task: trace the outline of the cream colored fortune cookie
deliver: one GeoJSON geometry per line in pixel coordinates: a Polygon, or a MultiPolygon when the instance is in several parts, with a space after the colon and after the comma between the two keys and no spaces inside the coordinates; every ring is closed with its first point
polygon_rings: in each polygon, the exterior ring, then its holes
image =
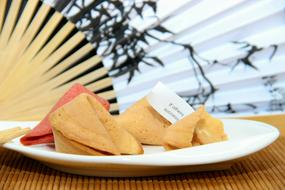
{"type": "Polygon", "coordinates": [[[107,112],[105,108],[95,99],[91,96],[90,95],[86,95],[87,99],[94,110],[95,110],[97,115],[101,122],[105,127],[112,139],[112,140],[122,155],[123,154],[140,154],[144,153],[141,143],[132,135],[125,129],[123,127],[119,126],[117,122],[114,118],[115,117],[111,116],[109,112],[107,112]]]}
{"type": "Polygon", "coordinates": [[[203,144],[207,144],[216,142],[223,141],[228,139],[226,134],[224,130],[223,122],[220,120],[211,116],[209,113],[207,113],[204,106],[203,106],[199,108],[199,109],[201,113],[200,117],[201,117],[195,129],[195,131],[192,143],[196,145],[203,144]]]}
{"type": "Polygon", "coordinates": [[[200,120],[201,110],[192,113],[183,118],[167,128],[166,131],[164,138],[164,141],[163,145],[166,150],[170,150],[174,149],[190,147],[192,146],[192,141],[195,130],[197,124],[200,120]]]}
{"type": "Polygon", "coordinates": [[[116,117],[116,119],[120,126],[126,129],[142,143],[150,145],[163,145],[163,136],[164,138],[166,128],[172,124],[161,116],[148,102],[146,98],[143,98],[137,102],[130,107],[124,112],[120,115],[116,117]]]}
{"type": "Polygon", "coordinates": [[[49,118],[54,133],[56,150],[60,152],[78,154],[105,155],[134,154],[142,153],[141,144],[130,134],[126,130],[122,129],[118,126],[113,118],[95,98],[87,94],[81,94],[70,102],[60,108],[51,114],[49,118]]]}

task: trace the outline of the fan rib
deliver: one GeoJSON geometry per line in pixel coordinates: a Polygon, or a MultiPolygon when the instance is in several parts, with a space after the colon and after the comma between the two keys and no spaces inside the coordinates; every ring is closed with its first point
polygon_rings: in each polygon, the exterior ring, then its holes
{"type": "Polygon", "coordinates": [[[108,70],[106,68],[102,67],[102,68],[95,70],[73,81],[70,81],[70,83],[78,82],[79,83],[84,84],[84,85],[89,83],[93,81],[95,81],[104,76],[108,74],[108,70]]]}
{"type": "Polygon", "coordinates": [[[15,25],[17,20],[17,16],[18,16],[22,1],[23,0],[14,0],[13,2],[12,0],[11,8],[10,6],[9,12],[5,21],[3,28],[1,32],[0,43],[0,50],[4,48],[7,44],[9,40],[10,36],[15,25]]]}
{"type": "Polygon", "coordinates": [[[50,69],[56,64],[69,52],[74,48],[75,48],[78,43],[79,43],[86,38],[85,37],[82,33],[77,32],[73,37],[68,40],[59,48],[52,54],[48,57],[44,63],[40,65],[39,72],[42,74],[46,72],[50,69]]]}
{"type": "Polygon", "coordinates": [[[36,37],[29,46],[27,50],[24,53],[24,55],[22,59],[25,58],[26,60],[30,60],[36,55],[46,42],[51,34],[55,29],[63,18],[63,16],[62,15],[58,13],[54,13],[54,14],[47,24],[45,26],[36,37]]]}
{"type": "Polygon", "coordinates": [[[5,79],[6,81],[7,76],[10,72],[11,69],[18,65],[18,60],[20,61],[22,59],[18,59],[21,54],[22,54],[29,45],[40,28],[40,27],[43,23],[50,10],[50,7],[44,4],[43,3],[36,15],[29,27],[19,42],[17,44],[19,45],[14,49],[12,50],[13,54],[10,55],[10,59],[6,59],[5,63],[2,64],[0,79],[0,87],[4,80],[5,79]]]}
{"type": "MultiPolygon", "coordinates": [[[[67,86],[61,89],[57,89],[54,91],[48,91],[48,93],[44,94],[42,94],[32,99],[27,97],[26,101],[18,101],[18,103],[13,105],[15,106],[13,107],[8,107],[3,114],[0,115],[0,119],[8,119],[8,117],[16,117],[27,114],[28,116],[32,110],[36,109],[35,110],[39,109],[46,108],[42,114],[46,114],[50,108],[50,105],[54,102],[67,90],[67,86]]],[[[110,100],[115,98],[115,92],[112,90],[101,93],[98,94],[98,95],[107,99],[110,100]]],[[[111,108],[110,111],[112,111],[111,108]]]]}
{"type": "MultiPolygon", "coordinates": [[[[98,56],[95,56],[91,58],[84,62],[83,62],[75,67],[48,81],[43,81],[45,82],[37,85],[40,85],[42,88],[47,89],[52,89],[56,88],[61,85],[66,83],[81,73],[98,64],[101,60],[98,56]]],[[[98,69],[98,75],[101,76],[100,74],[105,71],[103,70],[98,69]]],[[[94,76],[94,78],[98,77],[95,73],[94,76]]]]}
{"type": "Polygon", "coordinates": [[[60,62],[60,64],[58,64],[42,76],[47,80],[50,79],[62,73],[67,69],[69,68],[76,62],[82,58],[87,54],[93,50],[93,49],[92,45],[88,43],[82,47],[70,56],[60,62]]]}
{"type": "MultiPolygon", "coordinates": [[[[19,61],[18,60],[18,65],[14,66],[13,70],[7,77],[7,82],[1,85],[0,89],[8,89],[6,88],[13,85],[22,89],[27,90],[26,86],[24,84],[28,85],[29,87],[35,82],[40,82],[38,81],[34,81],[34,78],[39,76],[45,72],[45,71],[40,72],[39,68],[43,66],[43,65],[47,65],[47,63],[41,61],[39,56],[34,57],[35,61],[31,60],[33,58],[33,54],[37,52],[26,51],[23,55],[19,61]],[[26,76],[27,73],[29,73],[29,76],[26,76]]],[[[55,41],[52,42],[47,44],[54,44],[54,46],[50,45],[47,50],[44,46],[44,48],[41,52],[43,53],[39,55],[49,54],[48,53],[53,50],[51,49],[54,48],[55,50],[56,46],[61,42],[55,41]]],[[[11,96],[11,92],[9,95],[9,91],[6,90],[0,97],[4,97],[6,98],[10,96],[11,96]]],[[[66,26],[70,29],[72,25],[68,25],[66,26]]],[[[33,50],[31,45],[28,50],[33,50]]],[[[47,59],[47,60],[52,57],[53,54],[47,59]]],[[[43,43],[43,39],[39,40],[43,43]]],[[[19,88],[18,90],[22,92],[19,88]]],[[[55,39],[59,39],[61,38],[57,38],[55,39]]],[[[36,47],[36,43],[32,43],[35,44],[36,47]]]]}
{"type": "MultiPolygon", "coordinates": [[[[39,102],[42,103],[46,101],[49,101],[51,99],[48,97],[54,97],[54,95],[49,95],[45,97],[41,97],[44,95],[50,93],[50,91],[63,89],[61,93],[56,92],[58,93],[56,94],[61,94],[69,88],[74,82],[78,82],[84,84],[85,84],[83,80],[83,79],[89,81],[100,77],[107,74],[107,70],[103,67],[94,71],[88,76],[84,76],[74,81],[72,81],[64,85],[57,88],[56,88],[60,83],[58,82],[63,82],[62,80],[55,78],[41,85],[35,87],[25,92],[19,97],[15,96],[15,97],[10,99],[6,99],[6,105],[10,105],[10,107],[5,107],[2,103],[1,107],[6,113],[10,110],[17,110],[37,104],[37,99],[39,99],[38,103],[39,102]],[[35,97],[31,99],[30,97],[35,97]]],[[[107,91],[108,93],[101,95],[107,99],[110,99],[115,98],[114,91],[113,93],[110,91],[107,91]]],[[[54,99],[55,99],[59,97],[55,97],[54,99]]],[[[50,101],[52,102],[56,101],[54,100],[55,101],[50,101]]]]}
{"type": "Polygon", "coordinates": [[[111,104],[110,105],[110,110],[108,111],[113,112],[120,110],[119,109],[119,105],[117,103],[113,103],[111,104]]]}
{"type": "Polygon", "coordinates": [[[32,17],[39,3],[39,1],[37,0],[30,1],[30,0],[27,3],[27,4],[24,9],[23,13],[22,13],[20,18],[16,25],[11,37],[10,41],[9,39],[9,44],[17,45],[17,41],[20,40],[24,33],[28,27],[28,25],[32,19],[32,17]]]}
{"type": "Polygon", "coordinates": [[[48,16],[49,12],[51,11],[51,7],[43,3],[37,12],[37,13],[35,16],[21,39],[21,42],[19,47],[23,53],[25,51],[27,47],[28,47],[35,37],[40,30],[42,25],[43,25],[45,20],[48,16]]]}
{"type": "MultiPolygon", "coordinates": [[[[39,107],[38,107],[31,109],[24,110],[24,112],[15,113],[14,115],[7,115],[4,117],[0,116],[0,119],[5,120],[18,120],[23,121],[38,120],[42,119],[42,115],[43,115],[47,114],[50,109],[50,106],[41,106],[39,107]]],[[[113,103],[111,104],[110,105],[110,112],[115,112],[119,109],[119,105],[117,103],[113,103]]]]}
{"type": "Polygon", "coordinates": [[[1,62],[0,87],[0,119],[19,120],[37,120],[42,118],[49,110],[54,103],[75,83],[80,83],[87,86],[91,90],[98,93],[101,96],[111,101],[111,111],[118,111],[118,106],[115,102],[116,95],[112,85],[112,80],[108,75],[108,71],[101,62],[101,57],[97,56],[93,46],[87,42],[85,35],[77,30],[74,24],[65,19],[61,13],[55,11],[48,5],[43,3],[39,0],[12,0],[10,5],[7,0],[0,0],[0,58],[5,57],[5,62],[1,62]]]}
{"type": "Polygon", "coordinates": [[[86,87],[94,92],[101,90],[110,86],[112,86],[113,82],[111,78],[106,78],[102,79],[98,81],[92,83],[86,86],[86,87]]]}
{"type": "MultiPolygon", "coordinates": [[[[17,82],[18,87],[18,92],[21,93],[26,90],[33,85],[33,82],[41,82],[39,81],[33,81],[31,82],[26,80],[34,78],[32,73],[36,70],[35,68],[35,64],[43,64],[43,62],[58,46],[65,38],[74,28],[74,25],[70,23],[67,23],[58,33],[39,53],[31,60],[23,62],[20,66],[25,66],[24,68],[22,67],[19,68],[15,67],[16,71],[21,71],[21,73],[17,72],[17,76],[22,78],[21,82],[17,82]],[[25,78],[26,73],[30,73],[30,76],[25,78]]],[[[8,93],[7,90],[6,93],[8,93]]],[[[13,75],[16,73],[12,74],[13,75]]]]}
{"type": "Polygon", "coordinates": [[[4,24],[5,15],[7,3],[7,0],[1,0],[0,3],[0,30],[2,33],[2,28],[4,24]]]}
{"type": "MultiPolygon", "coordinates": [[[[10,51],[13,50],[17,50],[17,48],[19,45],[20,40],[28,26],[31,20],[36,8],[38,5],[39,1],[37,0],[33,1],[29,1],[24,9],[22,14],[19,19],[19,20],[16,25],[14,30],[8,43],[4,50],[6,54],[6,65],[11,65],[11,60],[15,55],[15,51],[10,51]]],[[[9,69],[9,67],[7,68],[6,66],[6,69],[9,69]]]]}
{"type": "Polygon", "coordinates": [[[98,93],[99,96],[103,97],[108,100],[116,98],[116,94],[114,90],[109,90],[111,91],[101,92],[103,93],[98,93]]]}
{"type": "Polygon", "coordinates": [[[49,57],[48,56],[52,54],[60,45],[73,30],[74,30],[75,26],[74,24],[67,22],[61,29],[49,42],[38,54],[37,57],[41,57],[42,58],[34,62],[37,62],[35,63],[42,62],[49,57]]]}
{"type": "Polygon", "coordinates": [[[57,79],[58,83],[57,81],[58,84],[62,84],[67,81],[71,80],[78,75],[99,64],[101,60],[102,59],[98,56],[94,56],[92,57],[78,65],[68,70],[57,77],[54,79],[57,79]]]}

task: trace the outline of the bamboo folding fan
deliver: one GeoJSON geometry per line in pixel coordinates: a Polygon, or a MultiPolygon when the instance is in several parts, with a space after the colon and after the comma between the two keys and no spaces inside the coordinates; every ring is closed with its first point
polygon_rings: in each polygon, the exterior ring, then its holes
{"type": "Polygon", "coordinates": [[[211,0],[176,0],[175,2],[166,0],[133,0],[127,1],[85,0],[19,0],[0,0],[0,120],[34,120],[41,119],[55,101],[75,82],[81,83],[91,90],[111,101],[111,113],[122,112],[139,99],[146,95],[158,81],[164,82],[194,107],[204,104],[211,113],[223,117],[240,117],[274,115],[284,118],[285,101],[284,36],[284,10],[285,4],[283,0],[265,0],[257,1],[235,0],[222,0],[218,2],[211,0]]]}
{"type": "Polygon", "coordinates": [[[70,22],[60,13],[56,11],[49,5],[37,0],[0,0],[0,7],[0,87],[0,120],[36,120],[41,119],[44,114],[46,114],[55,101],[75,82],[83,84],[88,88],[111,102],[111,112],[117,112],[117,108],[116,99],[112,84],[112,80],[108,75],[108,71],[103,65],[100,57],[96,55],[91,44],[85,39],[85,35],[76,28],[74,24],[70,22]]]}
{"type": "Polygon", "coordinates": [[[147,44],[144,50],[147,56],[136,58],[142,62],[139,66],[138,72],[129,84],[125,82],[129,76],[118,77],[113,80],[114,86],[121,112],[125,110],[136,101],[147,94],[152,87],[159,81],[163,82],[183,97],[193,106],[204,104],[211,113],[221,117],[247,117],[252,116],[254,120],[263,117],[272,117],[271,121],[279,121],[279,125],[284,125],[285,95],[285,77],[284,54],[285,48],[284,44],[285,22],[285,2],[281,0],[263,0],[257,1],[235,0],[221,0],[217,1],[209,0],[179,0],[175,1],[159,0],[156,8],[146,10],[144,19],[139,16],[132,18],[131,25],[141,32],[138,35],[142,44],[147,44]],[[164,67],[150,67],[150,61],[146,58],[159,58],[164,67]]]}

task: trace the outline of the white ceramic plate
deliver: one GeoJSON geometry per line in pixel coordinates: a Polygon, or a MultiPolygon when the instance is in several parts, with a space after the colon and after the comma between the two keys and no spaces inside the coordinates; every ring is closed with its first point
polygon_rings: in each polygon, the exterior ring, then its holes
{"type": "MultiPolygon", "coordinates": [[[[224,119],[225,130],[229,137],[228,141],[216,143],[200,146],[165,152],[163,148],[159,146],[144,146],[145,155],[121,156],[86,156],[58,153],[55,151],[52,145],[23,146],[19,141],[19,139],[15,139],[11,142],[4,144],[3,147],[23,154],[26,156],[42,162],[51,167],[66,172],[84,175],[121,177],[126,176],[142,176],[161,175],[173,173],[179,173],[195,171],[208,170],[223,169],[227,168],[231,165],[232,161],[256,152],[264,148],[277,139],[279,135],[279,131],[275,128],[267,124],[253,121],[232,119],[224,119]]],[[[36,122],[0,122],[0,130],[17,126],[35,126],[36,122]]]]}

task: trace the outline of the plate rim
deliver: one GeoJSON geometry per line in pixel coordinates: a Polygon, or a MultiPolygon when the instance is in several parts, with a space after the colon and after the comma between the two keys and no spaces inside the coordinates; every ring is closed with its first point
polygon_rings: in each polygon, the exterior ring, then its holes
{"type": "MultiPolygon", "coordinates": [[[[248,120],[244,119],[222,119],[222,121],[226,121],[231,122],[235,121],[242,122],[246,122],[254,124],[264,128],[271,129],[270,133],[264,135],[264,143],[260,143],[257,145],[251,147],[249,146],[247,150],[241,153],[239,152],[233,152],[233,154],[229,154],[229,152],[227,152],[228,155],[222,157],[215,155],[215,159],[198,159],[196,162],[190,159],[192,162],[188,162],[180,156],[172,153],[175,151],[177,152],[182,151],[186,151],[188,149],[198,148],[202,146],[196,147],[191,147],[183,149],[175,150],[168,152],[169,151],[164,152],[140,155],[130,155],[108,156],[95,156],[81,155],[69,154],[54,152],[49,152],[49,154],[46,154],[47,150],[43,150],[37,149],[30,147],[24,146],[20,146],[14,142],[10,142],[3,145],[2,146],[7,149],[21,153],[28,157],[35,156],[37,157],[36,161],[37,160],[44,162],[43,158],[44,159],[61,161],[77,163],[82,164],[111,164],[128,165],[151,166],[176,166],[191,165],[212,164],[241,158],[259,151],[274,142],[278,138],[280,134],[279,130],[275,127],[269,124],[257,121],[248,120]],[[157,155],[161,158],[161,154],[168,156],[168,159],[161,160],[157,161],[151,161],[151,159],[154,160],[157,155]],[[179,158],[179,161],[175,162],[168,160],[177,159],[179,158]],[[56,157],[53,156],[56,155],[56,157]]],[[[206,146],[212,146],[218,143],[213,143],[206,146]]],[[[6,122],[10,122],[8,121],[0,121],[0,123],[6,122]]],[[[12,122],[22,122],[20,121],[10,121],[12,122]]],[[[228,141],[219,143],[228,143],[228,141]]]]}

